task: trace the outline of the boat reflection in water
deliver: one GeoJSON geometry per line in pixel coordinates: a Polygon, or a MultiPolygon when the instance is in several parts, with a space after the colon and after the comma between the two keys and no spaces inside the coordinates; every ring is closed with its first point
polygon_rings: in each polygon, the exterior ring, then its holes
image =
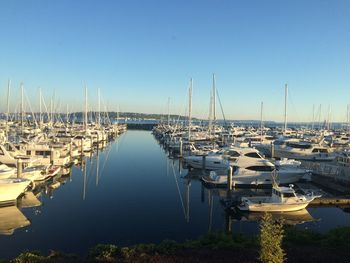
{"type": "Polygon", "coordinates": [[[0,235],[12,235],[16,229],[24,227],[30,225],[30,222],[19,209],[15,206],[9,206],[7,207],[1,207],[0,210],[0,235]]]}
{"type": "MultiPolygon", "coordinates": [[[[271,214],[273,219],[276,220],[282,219],[284,224],[291,225],[295,225],[302,224],[307,222],[316,221],[308,211],[307,209],[302,209],[302,210],[290,212],[273,212],[269,214],[271,214]]],[[[242,212],[237,209],[237,210],[232,211],[232,213],[230,213],[231,220],[236,221],[260,221],[263,217],[265,213],[261,212],[242,212]]]]}
{"type": "MultiPolygon", "coordinates": [[[[236,189],[230,192],[222,188],[217,188],[207,187],[202,183],[201,199],[203,203],[207,198],[209,206],[209,232],[212,228],[211,226],[213,219],[213,204],[214,198],[219,199],[225,215],[225,231],[228,233],[234,233],[237,227],[240,229],[242,225],[237,225],[238,222],[244,223],[245,222],[253,222],[257,223],[253,225],[249,224],[244,227],[249,228],[255,233],[258,229],[258,223],[264,215],[264,212],[251,212],[241,211],[238,209],[231,209],[226,206],[227,198],[229,195],[229,200],[239,200],[243,196],[265,196],[271,193],[271,189],[248,188],[240,189],[236,189]]],[[[282,219],[285,225],[296,225],[316,221],[316,219],[305,209],[292,212],[274,212],[270,213],[275,220],[282,219]]]]}
{"type": "MultiPolygon", "coordinates": [[[[63,178],[61,174],[57,175],[48,181],[42,182],[38,184],[35,192],[29,191],[25,192],[17,201],[17,206],[13,205],[13,206],[0,207],[0,235],[12,235],[16,229],[25,227],[30,225],[31,223],[21,211],[20,209],[27,208],[34,208],[39,207],[43,204],[38,198],[44,193],[48,195],[51,199],[52,198],[54,190],[58,188],[68,180],[67,176],[63,178]]],[[[67,169],[66,175],[70,175],[70,170],[67,169]]]]}
{"type": "Polygon", "coordinates": [[[31,191],[27,191],[18,201],[18,207],[22,208],[26,208],[37,207],[42,205],[42,202],[38,199],[38,195],[39,197],[41,193],[39,193],[36,195],[31,191]]]}

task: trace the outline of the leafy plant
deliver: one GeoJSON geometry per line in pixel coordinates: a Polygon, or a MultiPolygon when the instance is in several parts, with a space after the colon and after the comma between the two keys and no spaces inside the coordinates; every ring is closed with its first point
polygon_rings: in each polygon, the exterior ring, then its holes
{"type": "Polygon", "coordinates": [[[120,251],[120,250],[117,246],[110,244],[99,244],[89,250],[89,256],[99,260],[107,260],[115,257],[120,251]]]}
{"type": "Polygon", "coordinates": [[[282,263],[284,260],[285,254],[282,248],[282,243],[284,235],[283,222],[282,220],[274,221],[270,213],[265,213],[260,224],[260,254],[259,258],[262,262],[267,263],[282,263]]]}
{"type": "Polygon", "coordinates": [[[39,251],[26,251],[22,253],[19,256],[9,262],[16,263],[36,263],[43,262],[45,258],[45,257],[41,255],[39,251]]]}
{"type": "Polygon", "coordinates": [[[121,247],[121,254],[124,258],[128,259],[129,258],[135,254],[135,249],[127,247],[123,247],[122,249],[121,247]]]}

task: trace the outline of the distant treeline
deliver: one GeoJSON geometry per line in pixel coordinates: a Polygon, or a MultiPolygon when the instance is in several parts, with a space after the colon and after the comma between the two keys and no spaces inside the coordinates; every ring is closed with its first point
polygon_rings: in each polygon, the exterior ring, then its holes
{"type": "MultiPolygon", "coordinates": [[[[105,113],[107,112],[102,112],[100,113],[101,117],[108,115],[108,117],[112,120],[114,120],[118,118],[139,119],[147,119],[164,120],[168,119],[168,117],[172,120],[185,120],[189,117],[185,116],[177,115],[172,114],[168,116],[167,114],[148,114],[144,113],[122,112],[111,112],[105,113]]],[[[69,113],[71,119],[73,115],[76,119],[81,119],[83,118],[85,113],[83,112],[73,112],[69,113]]],[[[61,116],[61,118],[65,118],[66,114],[67,113],[54,113],[55,116],[61,116]]],[[[96,112],[88,112],[88,116],[90,119],[91,115],[94,117],[96,116],[96,112]]],[[[26,112],[25,114],[27,118],[32,116],[32,113],[26,112]]],[[[3,119],[7,115],[4,113],[0,113],[0,117],[3,119]]],[[[45,112],[41,115],[45,118],[48,114],[45,112]]],[[[11,113],[11,115],[16,115],[20,116],[20,113],[11,113]]],[[[38,116],[40,114],[38,113],[33,113],[38,116]]],[[[191,118],[194,120],[199,120],[196,118],[191,118]]]]}

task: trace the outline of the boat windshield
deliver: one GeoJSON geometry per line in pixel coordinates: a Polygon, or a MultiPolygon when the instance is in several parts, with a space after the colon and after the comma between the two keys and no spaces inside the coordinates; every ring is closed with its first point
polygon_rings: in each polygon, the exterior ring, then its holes
{"type": "Polygon", "coordinates": [[[293,193],[283,193],[283,197],[295,197],[295,194],[293,193]]]}
{"type": "Polygon", "coordinates": [[[328,153],[328,150],[323,148],[314,148],[312,152],[315,153],[313,152],[324,153],[328,153]]]}
{"type": "Polygon", "coordinates": [[[247,157],[262,159],[262,158],[258,153],[254,152],[250,152],[244,155],[247,157]]]}
{"type": "Polygon", "coordinates": [[[236,151],[232,150],[228,150],[224,152],[224,155],[229,155],[231,157],[238,157],[241,155],[236,151]]]}
{"type": "Polygon", "coordinates": [[[261,166],[255,165],[257,166],[250,166],[246,168],[247,170],[258,171],[263,171],[272,172],[274,170],[274,166],[269,166],[265,165],[267,166],[259,165],[261,166]]]}
{"type": "Polygon", "coordinates": [[[309,149],[313,146],[312,145],[303,143],[298,143],[288,142],[287,144],[289,147],[301,149],[309,149]]]}

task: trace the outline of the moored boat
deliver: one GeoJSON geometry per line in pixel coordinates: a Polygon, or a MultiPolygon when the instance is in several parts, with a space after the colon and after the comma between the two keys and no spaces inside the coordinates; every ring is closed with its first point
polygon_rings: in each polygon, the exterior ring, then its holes
{"type": "Polygon", "coordinates": [[[274,185],[271,196],[267,196],[263,197],[262,196],[248,197],[242,197],[241,202],[237,208],[243,211],[260,212],[288,212],[301,210],[307,207],[308,204],[316,198],[321,197],[312,194],[308,195],[301,195],[296,193],[292,186],[288,187],[281,187],[274,185]]]}
{"type": "Polygon", "coordinates": [[[8,178],[6,179],[0,179],[0,203],[3,203],[14,202],[21,194],[25,192],[31,183],[31,181],[27,179],[21,178],[8,178]]]}

